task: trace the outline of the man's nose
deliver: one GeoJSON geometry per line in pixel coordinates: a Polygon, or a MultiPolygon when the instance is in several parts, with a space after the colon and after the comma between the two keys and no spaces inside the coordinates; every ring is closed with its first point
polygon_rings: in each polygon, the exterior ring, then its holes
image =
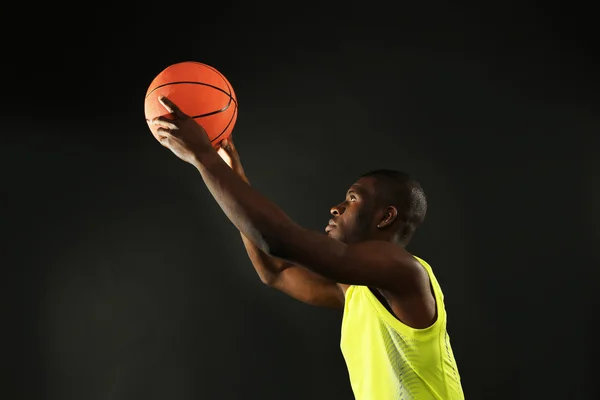
{"type": "Polygon", "coordinates": [[[343,214],[344,210],[345,210],[343,206],[342,205],[338,205],[332,208],[331,207],[330,213],[334,216],[338,216],[342,214],[343,214]]]}

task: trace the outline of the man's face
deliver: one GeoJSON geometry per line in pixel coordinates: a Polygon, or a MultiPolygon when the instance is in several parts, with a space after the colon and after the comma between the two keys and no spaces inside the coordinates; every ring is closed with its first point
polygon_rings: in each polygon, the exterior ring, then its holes
{"type": "Polygon", "coordinates": [[[331,213],[333,217],[326,228],[327,235],[335,239],[348,244],[362,241],[368,239],[370,234],[375,215],[374,199],[375,179],[370,177],[365,177],[360,179],[349,188],[344,201],[331,209],[331,213]]]}

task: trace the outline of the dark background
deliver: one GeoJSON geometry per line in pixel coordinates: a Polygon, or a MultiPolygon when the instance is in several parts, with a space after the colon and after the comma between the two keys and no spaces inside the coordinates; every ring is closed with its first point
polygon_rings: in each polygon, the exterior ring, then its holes
{"type": "Polygon", "coordinates": [[[597,383],[598,255],[593,249],[599,238],[598,131],[600,126],[594,13],[573,3],[535,7],[519,2],[481,6],[435,2],[409,3],[345,2],[337,5],[311,4],[128,3],[71,4],[10,3],[3,7],[2,103],[2,156],[5,245],[1,398],[69,400],[190,399],[352,399],[346,369],[339,348],[340,312],[309,307],[262,285],[250,265],[238,234],[210,196],[197,172],[155,142],[144,121],[143,99],[151,78],[171,63],[192,60],[210,63],[230,79],[241,105],[234,137],[252,184],[304,226],[322,231],[329,211],[359,174],[380,167],[406,170],[420,180],[430,200],[429,215],[409,249],[431,263],[445,293],[450,332],[467,399],[598,399],[597,383]]]}

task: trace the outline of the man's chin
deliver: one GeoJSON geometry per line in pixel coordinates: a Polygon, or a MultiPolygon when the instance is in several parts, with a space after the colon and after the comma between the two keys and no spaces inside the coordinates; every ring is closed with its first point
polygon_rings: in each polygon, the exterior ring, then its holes
{"type": "Polygon", "coordinates": [[[327,237],[328,236],[333,239],[337,241],[343,242],[343,240],[341,240],[339,236],[335,233],[336,229],[333,229],[327,233],[327,237]]]}

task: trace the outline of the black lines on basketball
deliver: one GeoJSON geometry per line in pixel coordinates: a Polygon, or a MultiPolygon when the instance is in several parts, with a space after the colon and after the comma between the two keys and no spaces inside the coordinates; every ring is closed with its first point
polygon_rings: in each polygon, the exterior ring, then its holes
{"type": "Polygon", "coordinates": [[[236,105],[231,117],[228,123],[225,127],[222,132],[213,139],[212,138],[211,143],[214,142],[218,141],[219,138],[227,131],[229,127],[232,123],[237,114],[238,109],[237,105],[236,105]]]}
{"type": "Polygon", "coordinates": [[[219,91],[228,96],[235,102],[235,99],[231,96],[232,95],[221,88],[218,87],[213,85],[201,82],[193,81],[177,81],[175,82],[171,82],[160,85],[159,85],[151,90],[147,93],[146,98],[148,98],[155,90],[172,85],[185,84],[191,84],[200,85],[208,87],[210,87],[219,91]]]}
{"type": "Polygon", "coordinates": [[[205,117],[219,113],[225,111],[229,108],[232,103],[237,104],[236,100],[224,90],[216,86],[200,82],[190,81],[179,81],[177,82],[172,82],[160,85],[150,91],[146,97],[146,98],[156,90],[162,88],[172,85],[181,84],[194,84],[212,88],[215,89],[224,94],[227,95],[228,99],[229,99],[227,103],[223,108],[211,111],[203,114],[192,116],[193,119],[205,117]]]}
{"type": "Polygon", "coordinates": [[[230,106],[232,103],[232,101],[235,105],[235,100],[231,97],[229,97],[229,100],[227,104],[222,109],[206,113],[190,117],[194,119],[198,118],[201,118],[216,114],[226,111],[230,106]]]}
{"type": "Polygon", "coordinates": [[[229,91],[229,93],[227,93],[231,98],[232,96],[232,89],[231,87],[223,75],[217,70],[213,67],[209,65],[198,62],[195,63],[202,65],[207,68],[215,72],[223,81],[227,87],[229,91]]]}

